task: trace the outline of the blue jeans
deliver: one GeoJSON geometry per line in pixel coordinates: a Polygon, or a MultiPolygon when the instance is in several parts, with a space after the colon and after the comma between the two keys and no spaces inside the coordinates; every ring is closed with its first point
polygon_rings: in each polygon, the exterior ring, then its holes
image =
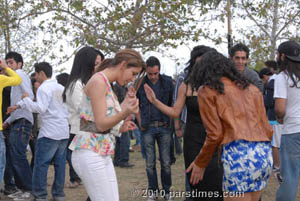
{"type": "Polygon", "coordinates": [[[155,140],[158,145],[159,153],[161,168],[161,179],[162,187],[165,192],[163,193],[169,193],[172,181],[171,180],[171,165],[170,154],[171,136],[171,132],[169,128],[159,127],[150,127],[141,133],[141,139],[143,143],[145,151],[146,161],[146,169],[148,180],[148,189],[154,191],[159,190],[158,183],[156,167],[156,157],[155,140]]]}
{"type": "Polygon", "coordinates": [[[139,141],[141,141],[140,137],[141,139],[140,135],[140,131],[138,127],[137,129],[133,130],[133,133],[135,137],[136,141],[135,145],[140,145],[141,142],[139,141]]]}
{"type": "Polygon", "coordinates": [[[299,133],[284,135],[281,136],[280,153],[280,172],[283,179],[283,181],[280,185],[277,191],[276,196],[276,201],[292,201],[296,200],[297,191],[298,187],[298,182],[300,170],[300,131],[299,133]]]}
{"type": "Polygon", "coordinates": [[[6,150],[6,164],[5,168],[4,177],[5,190],[9,190],[16,189],[16,184],[15,184],[13,168],[11,160],[10,151],[9,153],[10,148],[10,144],[8,139],[9,133],[9,129],[7,129],[3,131],[4,136],[6,136],[5,140],[6,150]]]}
{"type": "Polygon", "coordinates": [[[52,196],[55,198],[60,198],[65,197],[64,190],[65,177],[66,155],[67,149],[68,139],[58,140],[53,140],[48,138],[42,137],[37,140],[35,147],[35,157],[32,182],[33,184],[33,194],[36,199],[47,199],[47,174],[49,166],[53,158],[54,163],[55,175],[54,182],[52,186],[52,196]]]}
{"type": "Polygon", "coordinates": [[[125,132],[123,133],[122,133],[121,137],[116,137],[116,144],[115,148],[114,163],[117,164],[121,164],[128,163],[129,159],[130,140],[129,132],[125,132]]]}
{"type": "Polygon", "coordinates": [[[6,148],[3,135],[1,130],[0,132],[0,187],[2,186],[2,182],[5,169],[6,159],[6,148]]]}
{"type": "Polygon", "coordinates": [[[32,171],[26,156],[26,153],[27,147],[29,143],[30,136],[32,129],[32,125],[28,120],[24,119],[20,119],[18,120],[17,120],[11,125],[9,137],[9,143],[10,145],[9,150],[14,174],[15,182],[18,188],[25,191],[31,191],[32,189],[32,171]]]}
{"type": "MultiPolygon", "coordinates": [[[[70,182],[81,182],[81,180],[75,171],[72,165],[71,158],[72,154],[72,150],[71,150],[67,148],[67,158],[66,158],[68,162],[69,166],[69,170],[70,182]]],[[[70,136],[68,142],[68,146],[69,146],[75,136],[75,134],[71,134],[70,132],[70,136]]]]}

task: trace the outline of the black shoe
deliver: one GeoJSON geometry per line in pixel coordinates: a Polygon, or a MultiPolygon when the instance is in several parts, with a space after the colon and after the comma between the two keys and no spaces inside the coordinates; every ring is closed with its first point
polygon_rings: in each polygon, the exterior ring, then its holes
{"type": "Polygon", "coordinates": [[[130,168],[136,165],[126,162],[128,163],[121,163],[120,162],[119,167],[124,168],[130,168]]]}
{"type": "Polygon", "coordinates": [[[118,167],[119,165],[119,163],[115,161],[113,161],[113,163],[114,167],[118,167]]]}

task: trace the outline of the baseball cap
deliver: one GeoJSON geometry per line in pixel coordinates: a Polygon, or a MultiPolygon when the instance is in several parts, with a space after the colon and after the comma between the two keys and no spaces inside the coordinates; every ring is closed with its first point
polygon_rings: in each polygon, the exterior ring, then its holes
{"type": "Polygon", "coordinates": [[[297,62],[300,62],[300,44],[295,41],[287,41],[282,43],[281,43],[278,48],[278,52],[280,53],[284,53],[289,60],[297,62]]]}
{"type": "Polygon", "coordinates": [[[263,78],[264,75],[269,75],[269,76],[273,75],[273,74],[269,68],[264,68],[260,70],[259,73],[259,77],[262,78],[263,78]]]}

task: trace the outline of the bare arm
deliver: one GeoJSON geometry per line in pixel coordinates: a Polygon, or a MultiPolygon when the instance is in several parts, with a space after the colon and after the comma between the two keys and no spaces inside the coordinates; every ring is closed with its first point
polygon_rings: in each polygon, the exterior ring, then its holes
{"type": "Polygon", "coordinates": [[[278,122],[282,124],[283,123],[283,119],[286,111],[286,99],[282,98],[275,98],[275,111],[277,119],[278,122]]]}
{"type": "Polygon", "coordinates": [[[185,83],[182,83],[179,88],[178,92],[178,96],[176,101],[173,107],[167,106],[157,99],[152,89],[146,84],[144,86],[146,94],[147,97],[150,102],[162,112],[172,118],[180,117],[179,116],[184,106],[186,97],[185,91],[186,93],[186,87],[185,83]]]}
{"type": "Polygon", "coordinates": [[[122,108],[122,111],[112,116],[108,117],[106,116],[106,112],[107,108],[106,101],[107,88],[106,84],[103,80],[96,77],[98,75],[94,75],[87,84],[85,88],[85,93],[90,97],[91,101],[92,108],[94,116],[95,123],[97,128],[100,132],[103,132],[113,127],[132,113],[138,108],[138,101],[137,101],[133,104],[128,104],[122,108]]]}

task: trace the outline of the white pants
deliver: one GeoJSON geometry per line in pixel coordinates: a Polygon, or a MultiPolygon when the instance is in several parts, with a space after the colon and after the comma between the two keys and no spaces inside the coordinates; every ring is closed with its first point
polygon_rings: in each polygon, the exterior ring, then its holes
{"type": "Polygon", "coordinates": [[[76,150],[72,152],[72,164],[76,172],[81,179],[91,200],[94,201],[119,201],[119,196],[117,180],[114,168],[112,161],[111,156],[101,156],[90,150],[84,149],[79,149],[81,150],[76,150]]]}

